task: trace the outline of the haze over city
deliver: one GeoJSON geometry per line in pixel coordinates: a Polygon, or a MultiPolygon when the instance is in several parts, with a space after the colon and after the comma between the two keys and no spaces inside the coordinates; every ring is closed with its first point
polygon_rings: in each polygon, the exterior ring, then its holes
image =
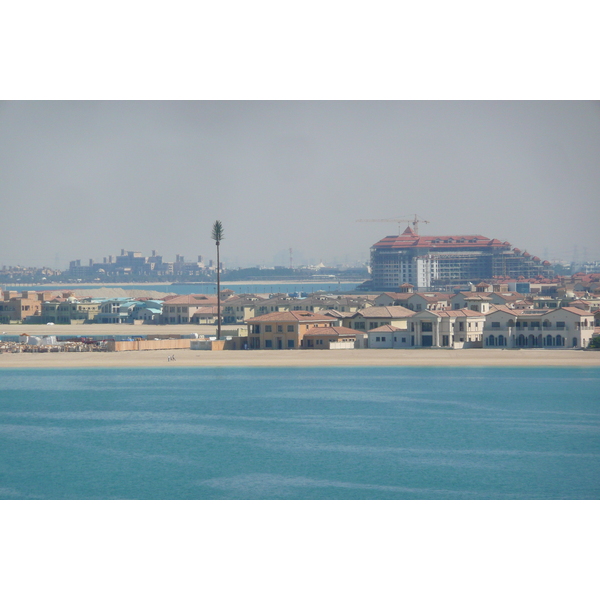
{"type": "Polygon", "coordinates": [[[478,234],[503,240],[548,260],[599,260],[600,103],[547,101],[512,102],[380,101],[7,101],[0,103],[0,201],[5,215],[0,224],[1,264],[66,268],[70,259],[97,260],[126,248],[149,254],[154,250],[173,261],[177,253],[192,261],[200,254],[214,259],[210,231],[213,220],[220,219],[226,229],[221,258],[226,267],[289,265],[289,248],[295,264],[348,264],[368,261],[369,247],[385,236],[398,234],[396,222],[362,222],[358,219],[387,219],[416,213],[431,223],[419,226],[421,235],[478,234]]]}

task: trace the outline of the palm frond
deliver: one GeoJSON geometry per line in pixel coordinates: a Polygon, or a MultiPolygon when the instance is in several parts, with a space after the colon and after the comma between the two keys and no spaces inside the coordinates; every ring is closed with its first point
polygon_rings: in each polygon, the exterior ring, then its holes
{"type": "Polygon", "coordinates": [[[218,220],[214,222],[211,235],[211,238],[217,242],[223,241],[224,237],[224,230],[222,224],[220,220],[218,220]]]}

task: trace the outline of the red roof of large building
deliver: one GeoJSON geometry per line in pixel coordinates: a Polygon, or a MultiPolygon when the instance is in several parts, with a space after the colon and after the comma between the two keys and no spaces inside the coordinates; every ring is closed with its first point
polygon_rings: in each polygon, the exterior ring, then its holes
{"type": "Polygon", "coordinates": [[[409,227],[399,236],[388,236],[373,245],[374,248],[415,248],[432,247],[436,249],[464,247],[496,247],[501,248],[506,244],[497,239],[491,239],[483,236],[477,235],[439,236],[422,236],[416,235],[409,227]]]}

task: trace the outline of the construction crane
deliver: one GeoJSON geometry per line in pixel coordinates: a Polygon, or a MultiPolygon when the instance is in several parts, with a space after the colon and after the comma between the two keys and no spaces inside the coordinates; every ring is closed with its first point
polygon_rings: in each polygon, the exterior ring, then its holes
{"type": "Polygon", "coordinates": [[[412,224],[414,233],[418,236],[418,224],[421,223],[430,223],[430,222],[421,218],[416,214],[414,214],[414,219],[410,219],[405,216],[404,217],[381,219],[360,219],[356,222],[394,222],[398,223],[399,231],[399,235],[401,235],[402,223],[407,223],[412,224]]]}

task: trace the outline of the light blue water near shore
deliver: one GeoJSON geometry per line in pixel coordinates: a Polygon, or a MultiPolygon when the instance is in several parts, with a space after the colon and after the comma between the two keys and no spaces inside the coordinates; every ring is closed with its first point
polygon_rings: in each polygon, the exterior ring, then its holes
{"type": "MultiPolygon", "coordinates": [[[[329,294],[343,293],[354,291],[361,282],[340,283],[335,279],[326,279],[319,281],[310,281],[298,283],[282,283],[276,282],[240,284],[233,282],[222,282],[222,289],[228,288],[237,293],[252,293],[261,294],[284,293],[301,293],[305,295],[319,291],[329,294]]],[[[122,284],[118,283],[110,284],[70,284],[66,283],[44,286],[45,291],[72,289],[92,289],[96,287],[103,287],[142,290],[153,290],[170,294],[216,294],[217,287],[215,283],[180,283],[166,284],[158,282],[154,283],[122,284]]],[[[24,286],[12,286],[5,284],[5,289],[21,291],[40,289],[35,284],[24,286]]]]}
{"type": "Polygon", "coordinates": [[[475,368],[395,367],[329,368],[178,368],[146,369],[0,370],[0,499],[600,499],[600,368],[475,368]]]}

